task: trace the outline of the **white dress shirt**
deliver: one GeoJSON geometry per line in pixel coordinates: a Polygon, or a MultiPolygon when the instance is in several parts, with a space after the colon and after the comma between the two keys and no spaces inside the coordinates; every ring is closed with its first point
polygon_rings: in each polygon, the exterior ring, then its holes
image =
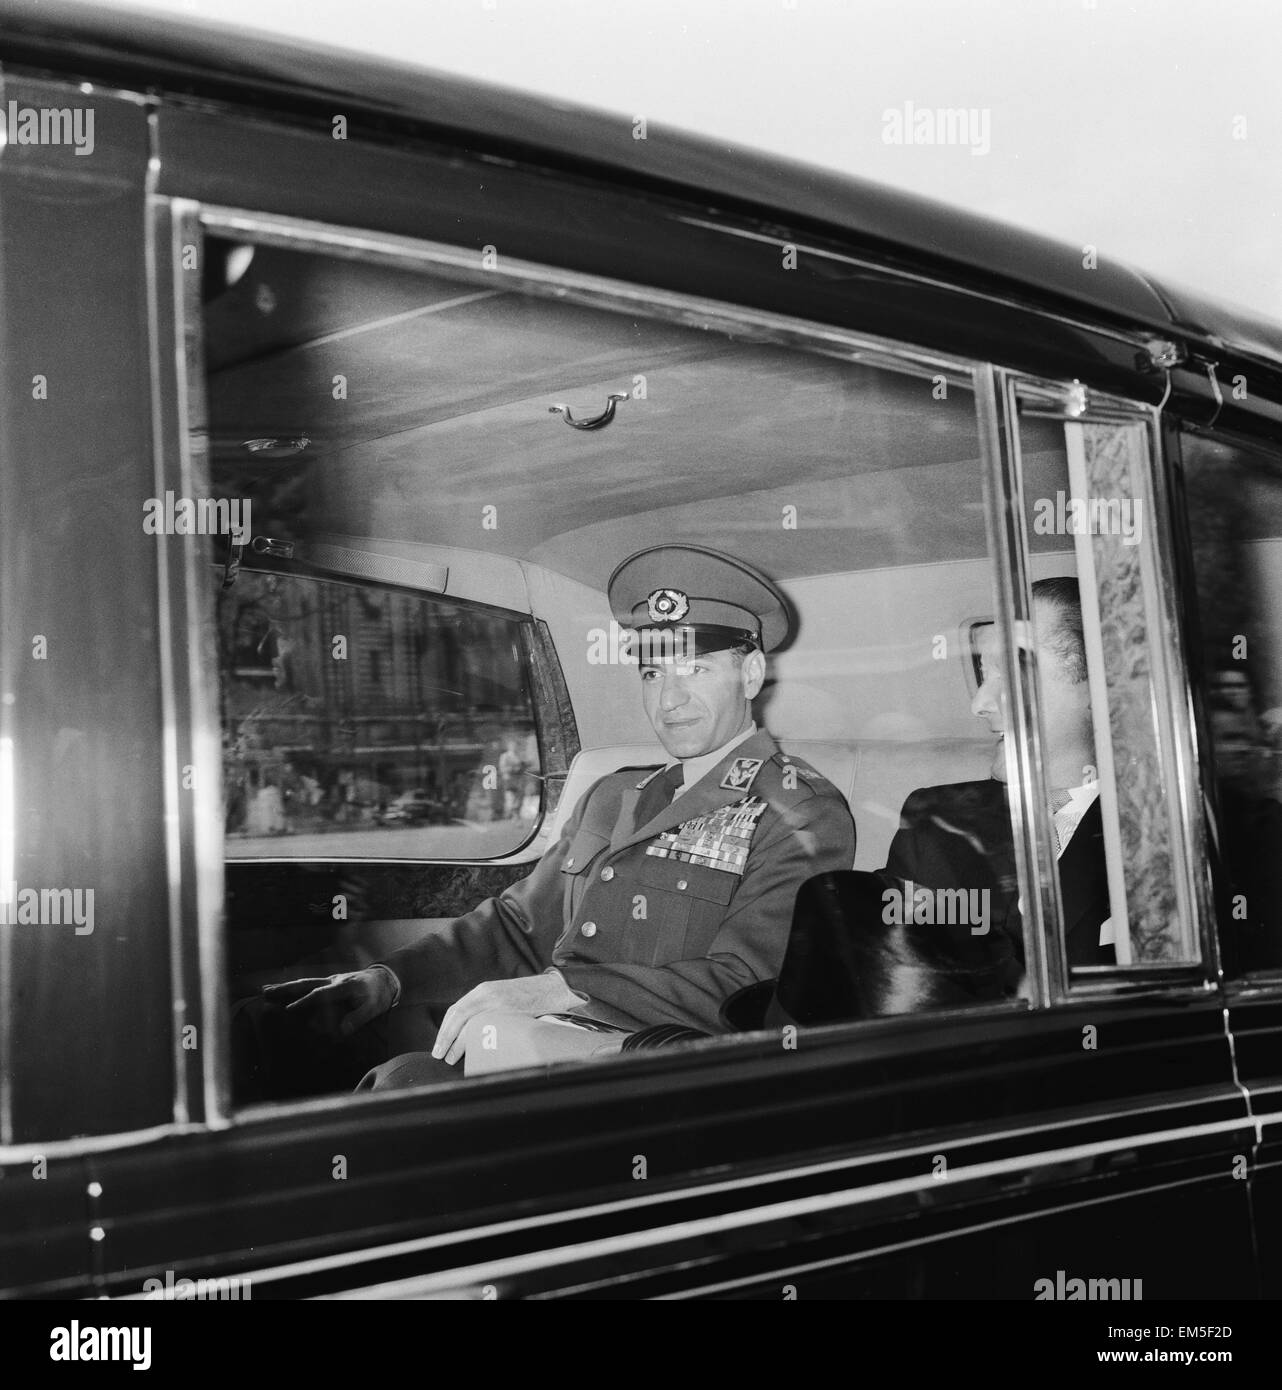
{"type": "MultiPolygon", "coordinates": [[[[1099,782],[1093,782],[1066,790],[1067,801],[1054,812],[1054,825],[1057,841],[1057,859],[1061,858],[1071,839],[1087,812],[1099,796],[1099,782]]],[[[1110,916],[1100,926],[1099,945],[1115,945],[1115,930],[1110,916]]]]}

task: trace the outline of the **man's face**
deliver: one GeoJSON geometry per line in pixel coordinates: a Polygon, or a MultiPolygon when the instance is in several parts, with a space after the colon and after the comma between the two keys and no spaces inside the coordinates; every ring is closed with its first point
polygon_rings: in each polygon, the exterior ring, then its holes
{"type": "Polygon", "coordinates": [[[679,759],[693,758],[715,750],[748,727],[751,721],[751,701],[760,689],[764,677],[765,661],[759,650],[747,654],[740,663],[732,652],[724,650],[688,658],[643,663],[640,672],[644,709],[661,743],[670,755],[679,759]]]}
{"type": "MultiPolygon", "coordinates": [[[[1043,755],[1049,789],[1059,790],[1080,786],[1096,765],[1088,681],[1072,682],[1058,654],[1038,640],[1038,664],[1041,691],[1043,755]]],[[[1005,738],[1007,713],[1001,644],[995,623],[978,631],[976,644],[981,666],[981,684],[971,704],[972,713],[985,720],[992,731],[999,736],[990,771],[991,777],[1006,782],[1005,738]]],[[[1035,600],[1033,614],[1035,635],[1047,631],[1055,622],[1055,611],[1035,600]]]]}

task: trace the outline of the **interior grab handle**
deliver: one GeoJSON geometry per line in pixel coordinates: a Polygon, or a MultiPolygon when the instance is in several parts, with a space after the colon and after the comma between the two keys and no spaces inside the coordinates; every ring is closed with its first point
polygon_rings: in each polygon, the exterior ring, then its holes
{"type": "Polygon", "coordinates": [[[594,430],[603,428],[611,423],[614,418],[618,402],[628,400],[627,393],[612,392],[608,395],[605,409],[598,415],[581,420],[574,420],[569,405],[563,404],[555,404],[549,407],[549,413],[560,414],[568,426],[580,430],[594,430]]]}

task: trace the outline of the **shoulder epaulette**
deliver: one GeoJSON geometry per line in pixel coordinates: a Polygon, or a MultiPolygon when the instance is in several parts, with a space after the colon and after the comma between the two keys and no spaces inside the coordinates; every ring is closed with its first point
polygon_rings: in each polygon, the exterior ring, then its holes
{"type": "Polygon", "coordinates": [[[785,775],[790,768],[795,773],[798,786],[804,785],[809,788],[830,788],[840,796],[840,792],[830,780],[802,758],[781,751],[776,754],[776,761],[785,775]]]}

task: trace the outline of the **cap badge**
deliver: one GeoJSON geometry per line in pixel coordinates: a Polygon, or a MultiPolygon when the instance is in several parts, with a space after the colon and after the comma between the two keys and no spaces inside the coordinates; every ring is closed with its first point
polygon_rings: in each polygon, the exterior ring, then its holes
{"type": "Polygon", "coordinates": [[[679,621],[689,613],[689,602],[686,594],[678,590],[667,588],[654,590],[648,597],[647,604],[650,620],[657,622],[679,621]]]}
{"type": "Polygon", "coordinates": [[[763,759],[737,758],[727,771],[719,785],[721,789],[732,791],[748,791],[763,764],[763,759]]]}

